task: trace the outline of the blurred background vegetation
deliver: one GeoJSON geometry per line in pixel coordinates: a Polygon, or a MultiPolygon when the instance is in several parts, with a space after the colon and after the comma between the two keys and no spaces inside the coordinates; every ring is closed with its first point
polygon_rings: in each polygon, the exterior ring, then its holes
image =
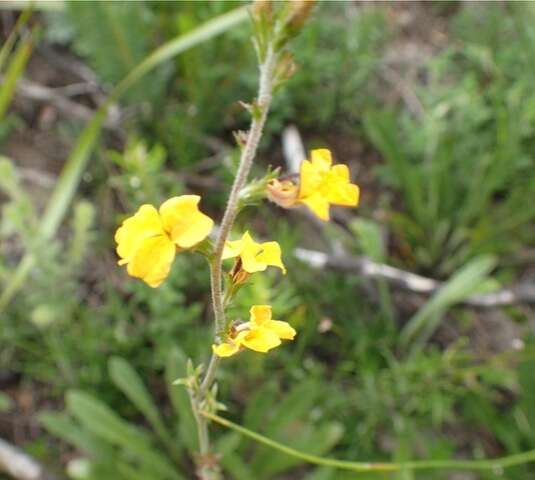
{"type": "MultiPolygon", "coordinates": [[[[307,452],[354,460],[392,460],[496,457],[535,448],[534,309],[527,300],[484,309],[467,305],[467,297],[513,285],[533,286],[535,254],[535,5],[528,3],[378,3],[320,2],[304,32],[292,43],[298,71],[276,96],[255,170],[259,176],[270,166],[284,166],[280,135],[290,124],[298,127],[306,148],[329,147],[338,161],[348,163],[363,195],[358,210],[337,210],[333,224],[318,225],[298,211],[283,211],[267,204],[239,219],[240,227],[281,243],[289,273],[282,286],[276,273],[257,277],[241,291],[234,309],[239,317],[254,303],[272,303],[277,318],[289,321],[300,332],[295,342],[266,357],[245,352],[223,364],[220,386],[229,419],[307,452]],[[315,270],[291,254],[297,247],[369,258],[445,283],[432,297],[393,287],[387,281],[334,270],[315,270]]],[[[249,101],[256,91],[257,71],[247,21],[172,58],[139,80],[108,111],[103,128],[60,229],[50,239],[42,235],[41,219],[61,171],[84,126],[114,87],[159,46],[242,4],[240,2],[184,2],[40,2],[29,20],[6,4],[0,11],[3,48],[0,55],[0,283],[7,289],[24,254],[34,255],[36,262],[21,288],[0,315],[0,436],[29,452],[60,477],[95,480],[193,478],[191,454],[196,442],[186,393],[169,383],[184,374],[186,357],[205,362],[211,331],[207,272],[201,258],[179,255],[169,279],[156,291],[128,277],[117,265],[112,234],[125,215],[144,203],[157,204],[169,196],[193,191],[202,195],[206,212],[220,217],[237,159],[232,132],[247,127],[247,116],[237,101],[249,101]]],[[[227,478],[341,480],[355,476],[305,465],[220,429],[216,441],[227,478]]],[[[507,470],[473,474],[437,472],[360,475],[360,479],[527,479],[535,476],[532,465],[507,470]]]]}

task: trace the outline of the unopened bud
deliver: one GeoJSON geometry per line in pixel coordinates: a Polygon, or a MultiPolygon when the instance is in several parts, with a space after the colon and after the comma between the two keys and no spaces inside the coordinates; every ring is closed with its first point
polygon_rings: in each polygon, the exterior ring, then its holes
{"type": "Polygon", "coordinates": [[[284,52],[279,61],[277,65],[276,76],[278,82],[283,82],[289,79],[295,73],[296,67],[293,56],[290,52],[284,52]]]}
{"type": "Polygon", "coordinates": [[[260,21],[269,18],[271,18],[272,14],[272,0],[255,0],[252,7],[252,16],[256,21],[260,21]]]}
{"type": "Polygon", "coordinates": [[[244,148],[247,142],[248,137],[248,133],[244,131],[240,130],[233,132],[234,137],[237,144],[240,148],[244,148]]]}
{"type": "Polygon", "coordinates": [[[297,34],[302,27],[309,16],[313,7],[315,6],[317,0],[295,0],[291,2],[291,8],[286,25],[286,27],[290,36],[297,34]]]}

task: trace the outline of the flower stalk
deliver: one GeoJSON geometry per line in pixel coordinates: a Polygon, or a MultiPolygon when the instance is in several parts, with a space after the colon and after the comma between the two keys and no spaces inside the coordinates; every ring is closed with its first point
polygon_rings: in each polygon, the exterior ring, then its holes
{"type": "MultiPolygon", "coordinates": [[[[259,87],[257,99],[251,111],[252,117],[251,125],[246,137],[245,144],[242,146],[239,165],[230,193],[210,262],[210,280],[213,312],[214,316],[216,341],[220,341],[226,327],[225,306],[223,291],[222,259],[225,245],[239,210],[240,191],[245,187],[260,141],[272,99],[275,72],[278,56],[274,48],[274,42],[270,42],[267,46],[263,60],[259,66],[259,87]]],[[[206,397],[215,380],[220,358],[213,353],[197,393],[190,390],[190,398],[199,436],[200,460],[199,475],[202,480],[214,480],[220,477],[217,464],[203,461],[210,453],[210,445],[207,418],[200,413],[206,401],[206,397]]]]}
{"type": "Polygon", "coordinates": [[[259,90],[252,121],[245,145],[242,150],[238,170],[229,197],[214,249],[214,253],[211,268],[211,280],[212,298],[216,329],[216,335],[222,335],[226,324],[223,301],[222,284],[222,258],[224,248],[234,222],[238,213],[239,199],[240,192],[245,186],[263,131],[268,112],[271,104],[275,66],[278,57],[271,43],[267,47],[264,62],[260,64],[259,69],[260,76],[259,83],[259,90]]]}

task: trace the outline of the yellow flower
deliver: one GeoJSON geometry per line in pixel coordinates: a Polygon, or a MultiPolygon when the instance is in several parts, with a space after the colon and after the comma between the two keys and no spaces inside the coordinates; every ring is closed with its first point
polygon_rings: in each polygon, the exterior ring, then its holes
{"type": "Polygon", "coordinates": [[[153,288],[159,286],[168,275],[176,252],[192,247],[205,239],[209,234],[213,226],[213,220],[198,210],[198,204],[201,198],[196,195],[184,195],[169,199],[160,206],[159,211],[153,206],[148,204],[142,205],[134,215],[125,220],[116,232],[115,239],[117,246],[117,253],[121,259],[119,265],[127,264],[127,271],[131,276],[140,278],[153,288]]]}
{"type": "Polygon", "coordinates": [[[238,270],[243,270],[248,273],[253,273],[266,270],[267,266],[274,266],[280,268],[285,275],[286,269],[281,260],[281,249],[278,243],[274,241],[261,243],[255,242],[247,231],[245,232],[240,240],[232,241],[227,241],[224,249],[222,258],[225,259],[239,257],[239,265],[238,270]]]}
{"type": "Polygon", "coordinates": [[[306,205],[321,219],[326,221],[329,220],[329,210],[330,204],[346,206],[357,206],[359,198],[359,186],[350,183],[349,168],[343,164],[332,166],[331,152],[327,149],[318,149],[311,152],[311,161],[305,160],[301,163],[299,192],[297,201],[306,205]]]}
{"type": "Polygon", "coordinates": [[[297,332],[286,322],[276,320],[272,320],[272,307],[268,305],[255,305],[250,310],[250,321],[239,325],[231,330],[226,342],[221,344],[212,346],[213,352],[220,357],[228,357],[237,353],[244,347],[258,352],[265,353],[281,344],[281,340],[293,340],[297,332]]]}

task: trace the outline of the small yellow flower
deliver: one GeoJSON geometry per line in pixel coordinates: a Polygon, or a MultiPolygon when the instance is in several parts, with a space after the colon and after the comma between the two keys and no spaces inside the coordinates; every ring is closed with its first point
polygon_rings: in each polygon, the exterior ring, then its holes
{"type": "Polygon", "coordinates": [[[268,305],[255,305],[250,310],[250,321],[239,325],[231,329],[226,342],[221,344],[212,346],[213,352],[220,357],[229,357],[239,352],[244,347],[248,348],[257,352],[265,353],[281,344],[281,340],[293,340],[297,332],[286,322],[276,320],[272,320],[272,307],[268,305]]]}
{"type": "Polygon", "coordinates": [[[330,204],[345,206],[357,206],[359,198],[359,186],[350,183],[349,169],[346,165],[340,164],[332,166],[332,158],[329,149],[316,149],[311,152],[311,161],[305,160],[301,163],[299,193],[297,201],[306,205],[321,219],[326,221],[329,220],[329,210],[330,204]]]}
{"type": "Polygon", "coordinates": [[[280,268],[285,275],[286,269],[281,260],[281,249],[278,243],[274,241],[261,243],[255,242],[247,231],[245,232],[240,240],[232,241],[227,241],[224,249],[222,258],[225,259],[239,257],[239,270],[243,270],[248,273],[253,273],[266,270],[267,266],[274,266],[280,268]]]}
{"type": "Polygon", "coordinates": [[[121,258],[119,265],[127,265],[127,273],[135,278],[140,278],[152,287],[158,287],[168,275],[176,252],[193,247],[208,236],[213,226],[213,222],[211,218],[199,211],[198,206],[201,197],[194,195],[184,195],[169,199],[160,206],[159,211],[153,206],[148,204],[142,205],[134,215],[125,220],[116,232],[115,239],[117,246],[116,252],[121,258]]]}

